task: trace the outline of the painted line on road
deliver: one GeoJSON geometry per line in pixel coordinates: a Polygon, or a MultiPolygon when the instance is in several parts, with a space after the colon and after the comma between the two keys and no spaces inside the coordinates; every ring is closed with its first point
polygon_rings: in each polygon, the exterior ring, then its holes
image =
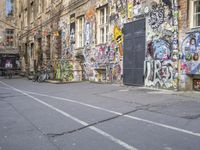
{"type": "Polygon", "coordinates": [[[110,110],[100,107],[85,103],[74,100],[69,99],[60,97],[52,96],[44,94],[36,93],[34,92],[24,91],[25,93],[29,93],[29,94],[41,96],[50,98],[60,100],[69,102],[85,106],[95,109],[111,113],[116,115],[120,115],[120,116],[135,120],[143,122],[157,126],[165,128],[176,131],[188,134],[195,136],[200,137],[200,133],[194,132],[187,130],[183,129],[168,125],[148,120],[137,117],[136,117],[129,115],[123,115],[123,113],[118,112],[110,110]]]}
{"type": "MultiPolygon", "coordinates": [[[[89,124],[75,117],[74,117],[71,115],[55,107],[54,106],[47,103],[39,99],[28,94],[23,91],[20,90],[5,83],[1,81],[0,82],[4,85],[5,85],[11,89],[13,89],[13,90],[18,92],[40,103],[57,112],[75,121],[84,126],[88,126],[89,124]]],[[[116,138],[109,134],[93,126],[92,126],[88,127],[88,128],[103,136],[117,144],[123,147],[128,150],[138,150],[138,149],[132,146],[117,138],[116,138]]]]}
{"type": "Polygon", "coordinates": [[[121,113],[114,111],[110,110],[100,107],[85,103],[74,100],[69,99],[60,97],[52,96],[44,94],[38,93],[28,91],[24,91],[22,92],[28,93],[33,95],[44,96],[42,97],[47,97],[55,99],[69,102],[74,103],[85,106],[95,109],[111,113],[116,115],[120,115],[120,116],[128,118],[139,121],[144,122],[149,124],[153,124],[153,125],[165,128],[176,131],[188,134],[195,136],[196,136],[200,137],[200,133],[194,132],[187,130],[183,129],[168,125],[148,120],[137,117],[136,117],[129,115],[123,115],[123,113],[121,113]]]}

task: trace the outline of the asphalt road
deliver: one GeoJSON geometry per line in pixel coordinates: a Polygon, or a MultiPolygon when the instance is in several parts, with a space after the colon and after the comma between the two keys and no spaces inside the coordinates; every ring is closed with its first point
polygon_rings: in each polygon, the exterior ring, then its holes
{"type": "Polygon", "coordinates": [[[194,96],[190,93],[177,93],[172,91],[168,91],[148,89],[141,87],[130,87],[115,85],[90,83],[88,82],[63,84],[36,83],[26,79],[6,79],[0,78],[0,150],[200,150],[200,93],[194,96]]]}

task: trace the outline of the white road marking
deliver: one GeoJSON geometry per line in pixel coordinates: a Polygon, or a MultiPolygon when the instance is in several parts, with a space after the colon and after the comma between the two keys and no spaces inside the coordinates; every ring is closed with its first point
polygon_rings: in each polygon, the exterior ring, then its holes
{"type": "MultiPolygon", "coordinates": [[[[129,115],[124,115],[124,117],[139,121],[144,122],[149,124],[153,124],[153,125],[165,128],[172,130],[173,130],[184,133],[189,134],[191,135],[200,137],[200,133],[193,132],[188,130],[183,129],[168,125],[148,120],[137,117],[136,117],[129,115]]],[[[110,110],[100,107],[85,103],[74,100],[69,99],[60,97],[52,96],[44,94],[37,93],[25,91],[27,93],[40,96],[46,97],[59,100],[65,101],[69,102],[74,103],[85,106],[95,109],[111,113],[117,115],[122,115],[124,114],[114,111],[110,110]]]]}
{"type": "MultiPolygon", "coordinates": [[[[0,82],[1,83],[14,90],[15,91],[16,91],[23,94],[24,95],[30,98],[31,98],[37,102],[38,102],[57,112],[79,123],[84,126],[88,126],[89,124],[75,117],[74,117],[67,113],[47,103],[39,99],[28,94],[23,91],[20,90],[5,83],[1,81],[0,82]]],[[[88,127],[88,128],[103,136],[117,144],[123,147],[128,150],[138,150],[138,149],[132,146],[117,138],[116,138],[109,134],[93,126],[92,126],[88,127]]]]}
{"type": "MultiPolygon", "coordinates": [[[[117,115],[123,115],[122,113],[110,110],[100,107],[85,103],[74,100],[69,99],[60,97],[52,96],[44,94],[36,93],[34,92],[24,91],[25,93],[29,93],[29,94],[41,96],[55,99],[69,102],[74,103],[85,106],[95,109],[111,113],[117,115]]],[[[187,130],[183,129],[168,125],[148,120],[137,117],[136,117],[129,115],[124,115],[124,117],[139,121],[144,122],[149,124],[153,124],[153,125],[165,128],[176,131],[188,134],[195,136],[200,137],[200,133],[196,132],[194,132],[187,130]]]]}

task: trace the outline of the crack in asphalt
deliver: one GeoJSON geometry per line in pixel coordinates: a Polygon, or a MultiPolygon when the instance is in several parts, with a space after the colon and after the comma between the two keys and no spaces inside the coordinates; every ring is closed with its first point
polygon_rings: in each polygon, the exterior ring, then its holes
{"type": "Polygon", "coordinates": [[[12,98],[16,96],[13,95],[9,95],[11,96],[0,96],[1,99],[12,98]]]}
{"type": "Polygon", "coordinates": [[[169,116],[174,117],[182,118],[186,119],[191,120],[199,119],[200,117],[200,113],[196,114],[188,114],[180,116],[181,115],[173,115],[166,113],[164,113],[158,110],[152,110],[152,108],[165,108],[166,106],[170,106],[171,104],[170,105],[169,104],[163,105],[162,106],[160,105],[155,106],[157,105],[146,105],[147,107],[141,110],[146,110],[146,111],[160,114],[169,116]]]}
{"type": "Polygon", "coordinates": [[[96,125],[104,123],[118,118],[122,117],[126,115],[128,115],[137,111],[142,110],[142,108],[138,108],[136,109],[135,109],[131,111],[124,113],[120,115],[116,115],[112,117],[98,121],[90,124],[86,126],[81,127],[76,129],[65,132],[57,133],[47,133],[46,135],[51,138],[54,138],[60,136],[71,134],[79,131],[90,127],[92,126],[96,126],[96,125]]]}
{"type": "Polygon", "coordinates": [[[181,116],[181,118],[193,120],[200,118],[200,114],[191,114],[189,115],[181,116]]]}
{"type": "MultiPolygon", "coordinates": [[[[44,136],[45,136],[45,133],[38,127],[27,117],[23,114],[12,104],[8,102],[6,102],[8,105],[14,109],[14,111],[27,121],[28,121],[33,127],[34,128],[44,136]]],[[[58,150],[59,150],[61,149],[57,146],[59,145],[57,145],[52,141],[50,140],[48,136],[46,137],[50,143],[54,146],[56,146],[54,147],[58,150]]],[[[35,129],[30,129],[33,130],[35,129]]]]}

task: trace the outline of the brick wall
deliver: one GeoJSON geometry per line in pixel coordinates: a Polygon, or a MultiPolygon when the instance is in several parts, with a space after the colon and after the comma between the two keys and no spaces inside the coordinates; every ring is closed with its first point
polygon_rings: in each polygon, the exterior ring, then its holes
{"type": "Polygon", "coordinates": [[[189,12],[188,14],[189,8],[189,4],[188,6],[189,0],[179,0],[179,7],[180,5],[179,11],[180,9],[179,14],[179,38],[182,39],[183,39],[184,35],[185,37],[185,31],[186,33],[189,29],[189,12]]]}

